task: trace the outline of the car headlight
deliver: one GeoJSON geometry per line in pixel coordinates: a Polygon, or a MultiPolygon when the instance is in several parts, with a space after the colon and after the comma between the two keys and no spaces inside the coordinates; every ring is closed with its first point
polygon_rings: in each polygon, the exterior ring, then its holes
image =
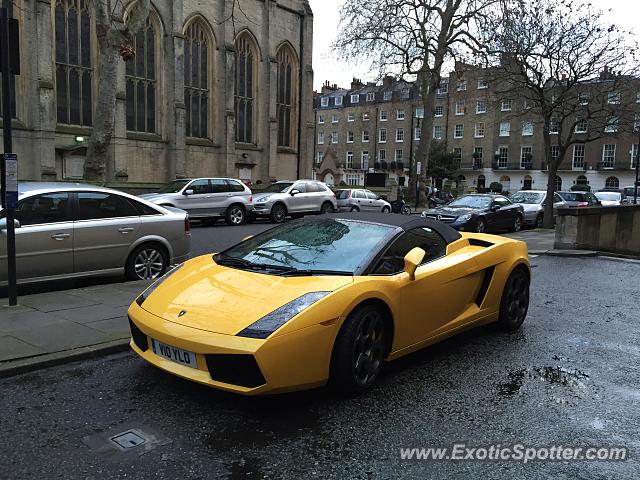
{"type": "Polygon", "coordinates": [[[237,336],[252,338],[266,339],[272,333],[308,307],[320,300],[331,292],[322,291],[308,293],[297,298],[282,306],[258,320],[237,334],[237,336]]]}
{"type": "Polygon", "coordinates": [[[170,275],[174,273],[184,265],[180,264],[174,267],[166,272],[163,276],[158,279],[140,295],[136,298],[136,302],[140,307],[144,302],[170,275]]]}
{"type": "Polygon", "coordinates": [[[459,221],[463,221],[465,222],[471,219],[472,215],[473,214],[466,214],[459,217],[458,218],[459,221]]]}
{"type": "Polygon", "coordinates": [[[268,197],[264,197],[257,200],[256,203],[262,203],[267,202],[270,198],[270,196],[266,196],[268,197]]]}

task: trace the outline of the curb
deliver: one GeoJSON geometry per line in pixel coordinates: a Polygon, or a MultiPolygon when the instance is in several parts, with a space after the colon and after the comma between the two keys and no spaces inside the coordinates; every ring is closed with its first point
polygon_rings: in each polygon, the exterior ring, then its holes
{"type": "Polygon", "coordinates": [[[559,250],[553,249],[547,251],[546,255],[550,256],[563,257],[595,257],[600,255],[600,251],[580,250],[559,250]]]}
{"type": "Polygon", "coordinates": [[[50,367],[73,362],[79,360],[117,353],[125,351],[129,348],[130,339],[128,338],[85,347],[31,357],[13,361],[6,361],[0,365],[0,378],[7,378],[26,373],[50,367]]]}

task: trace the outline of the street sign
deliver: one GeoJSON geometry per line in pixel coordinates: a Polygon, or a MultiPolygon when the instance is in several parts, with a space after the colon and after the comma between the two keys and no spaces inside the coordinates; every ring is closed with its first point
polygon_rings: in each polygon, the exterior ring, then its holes
{"type": "Polygon", "coordinates": [[[416,170],[417,175],[419,175],[421,174],[422,164],[419,160],[417,163],[416,170]]]}
{"type": "Polygon", "coordinates": [[[4,204],[6,208],[15,208],[18,200],[18,165],[17,154],[11,153],[6,153],[2,155],[6,174],[6,185],[5,202],[4,204]]]}

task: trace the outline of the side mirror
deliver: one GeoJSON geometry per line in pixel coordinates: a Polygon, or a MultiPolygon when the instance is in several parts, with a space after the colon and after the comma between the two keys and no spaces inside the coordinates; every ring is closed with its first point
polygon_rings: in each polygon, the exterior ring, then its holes
{"type": "Polygon", "coordinates": [[[426,252],[422,249],[418,247],[414,247],[404,258],[404,269],[406,273],[408,273],[411,281],[415,280],[415,272],[417,268],[422,262],[426,256],[426,252]]]}
{"type": "Polygon", "coordinates": [[[500,210],[501,206],[499,205],[494,205],[489,209],[493,212],[497,212],[496,211],[500,210]]]}
{"type": "Polygon", "coordinates": [[[291,189],[290,195],[293,196],[294,196],[298,194],[302,192],[298,191],[300,190],[294,189],[292,191],[291,189]]]}
{"type": "Polygon", "coordinates": [[[194,190],[192,189],[188,189],[183,192],[183,195],[187,196],[192,195],[194,194],[194,190]]]}
{"type": "Polygon", "coordinates": [[[377,195],[376,198],[378,200],[380,200],[382,197],[379,195],[377,195]]]}
{"type": "MultiPolygon", "coordinates": [[[[0,230],[5,230],[7,227],[7,221],[6,217],[0,219],[0,230]]],[[[19,221],[16,219],[14,219],[14,228],[18,228],[21,226],[19,221]]]]}

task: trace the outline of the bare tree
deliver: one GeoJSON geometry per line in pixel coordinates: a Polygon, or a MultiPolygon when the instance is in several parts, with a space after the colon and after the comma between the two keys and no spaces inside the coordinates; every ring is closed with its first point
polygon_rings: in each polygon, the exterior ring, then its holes
{"type": "MultiPolygon", "coordinates": [[[[416,151],[415,159],[423,163],[423,173],[428,167],[433,125],[433,110],[436,98],[436,91],[440,85],[442,70],[445,63],[459,56],[480,50],[483,46],[478,33],[489,18],[492,8],[500,0],[347,0],[342,8],[339,33],[335,46],[343,57],[370,61],[373,67],[378,69],[380,77],[388,73],[415,78],[421,93],[425,114],[421,129],[421,139],[416,151]]],[[[415,190],[415,166],[410,181],[411,191],[415,190]]]]}
{"type": "Polygon", "coordinates": [[[489,54],[497,66],[491,69],[496,86],[496,93],[503,98],[522,98],[527,105],[526,112],[540,118],[548,176],[547,193],[544,214],[544,228],[553,228],[553,201],[557,171],[569,149],[576,144],[584,144],[631,129],[634,122],[633,107],[637,85],[634,75],[635,46],[629,44],[627,34],[612,25],[605,25],[601,19],[601,14],[590,5],[570,0],[513,0],[502,3],[502,12],[488,32],[489,54]]]}
{"type": "Polygon", "coordinates": [[[105,179],[105,175],[109,149],[114,130],[118,59],[131,60],[135,54],[133,47],[133,36],[144,24],[148,18],[150,5],[149,0],[137,0],[124,19],[120,18],[123,14],[121,0],[94,0],[95,15],[98,51],[98,82],[95,118],[92,135],[89,140],[87,156],[84,169],[84,179],[98,181],[105,179]]]}

